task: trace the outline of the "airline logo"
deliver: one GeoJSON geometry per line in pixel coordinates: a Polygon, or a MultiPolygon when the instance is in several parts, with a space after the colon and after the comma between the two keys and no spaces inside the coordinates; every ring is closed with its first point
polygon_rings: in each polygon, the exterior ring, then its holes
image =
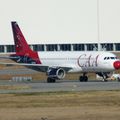
{"type": "Polygon", "coordinates": [[[41,61],[40,60],[37,52],[31,50],[31,49],[27,43],[18,25],[16,22],[12,22],[12,27],[14,39],[16,52],[15,56],[19,56],[19,60],[18,58],[17,62],[20,62],[23,63],[21,62],[26,63],[32,63],[41,64],[41,61]]]}
{"type": "Polygon", "coordinates": [[[87,56],[87,54],[84,54],[80,55],[77,61],[79,67],[97,67],[98,65],[98,59],[99,55],[93,56],[91,55],[87,56]]]}

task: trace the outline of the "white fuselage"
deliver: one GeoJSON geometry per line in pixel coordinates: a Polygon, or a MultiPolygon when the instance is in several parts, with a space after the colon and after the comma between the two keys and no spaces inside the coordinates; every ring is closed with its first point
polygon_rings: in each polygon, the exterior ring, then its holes
{"type": "Polygon", "coordinates": [[[96,52],[98,51],[92,52],[94,51],[89,52],[83,51],[85,52],[76,51],[72,51],[68,52],[68,51],[65,52],[59,51],[55,52],[40,52],[38,53],[40,60],[43,65],[48,65],[52,67],[66,67],[71,68],[69,72],[110,72],[115,70],[114,65],[113,67],[114,62],[120,60],[115,57],[117,56],[113,54],[113,53],[101,51],[102,52],[96,52]]]}

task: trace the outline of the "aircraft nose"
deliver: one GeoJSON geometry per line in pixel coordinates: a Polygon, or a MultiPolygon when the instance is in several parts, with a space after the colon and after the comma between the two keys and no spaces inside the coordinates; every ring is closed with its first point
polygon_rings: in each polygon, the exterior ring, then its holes
{"type": "Polygon", "coordinates": [[[114,68],[116,69],[120,69],[120,61],[115,61],[113,64],[114,68]]]}

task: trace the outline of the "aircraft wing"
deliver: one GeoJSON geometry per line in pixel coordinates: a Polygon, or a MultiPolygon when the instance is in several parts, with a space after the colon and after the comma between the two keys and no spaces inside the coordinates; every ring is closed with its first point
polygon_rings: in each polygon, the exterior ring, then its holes
{"type": "Polygon", "coordinates": [[[59,65],[51,66],[40,64],[35,64],[21,63],[8,63],[0,62],[1,65],[12,66],[23,66],[36,68],[35,67],[45,70],[43,71],[47,71],[49,67],[50,68],[62,68],[67,72],[72,69],[72,67],[61,65],[63,66],[59,65]]]}
{"type": "Polygon", "coordinates": [[[18,59],[20,57],[14,56],[15,57],[9,56],[0,56],[0,60],[1,58],[4,59],[18,59]]]}

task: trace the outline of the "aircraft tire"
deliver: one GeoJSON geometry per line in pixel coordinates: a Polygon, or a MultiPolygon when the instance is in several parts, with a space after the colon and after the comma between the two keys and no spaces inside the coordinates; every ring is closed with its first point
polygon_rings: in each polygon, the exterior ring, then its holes
{"type": "Polygon", "coordinates": [[[120,78],[117,78],[117,81],[120,82],[120,78]]]}
{"type": "Polygon", "coordinates": [[[86,76],[80,76],[79,81],[82,82],[87,82],[88,81],[88,77],[86,76]]]}
{"type": "Polygon", "coordinates": [[[79,79],[80,82],[83,82],[83,76],[80,76],[79,79]]]}
{"type": "Polygon", "coordinates": [[[55,83],[56,81],[56,79],[54,78],[49,78],[48,76],[47,81],[47,83],[55,83]]]}
{"type": "Polygon", "coordinates": [[[87,82],[88,81],[88,77],[86,76],[84,76],[84,81],[87,82]]]}
{"type": "Polygon", "coordinates": [[[108,80],[106,79],[101,80],[104,82],[108,82],[108,80]]]}

